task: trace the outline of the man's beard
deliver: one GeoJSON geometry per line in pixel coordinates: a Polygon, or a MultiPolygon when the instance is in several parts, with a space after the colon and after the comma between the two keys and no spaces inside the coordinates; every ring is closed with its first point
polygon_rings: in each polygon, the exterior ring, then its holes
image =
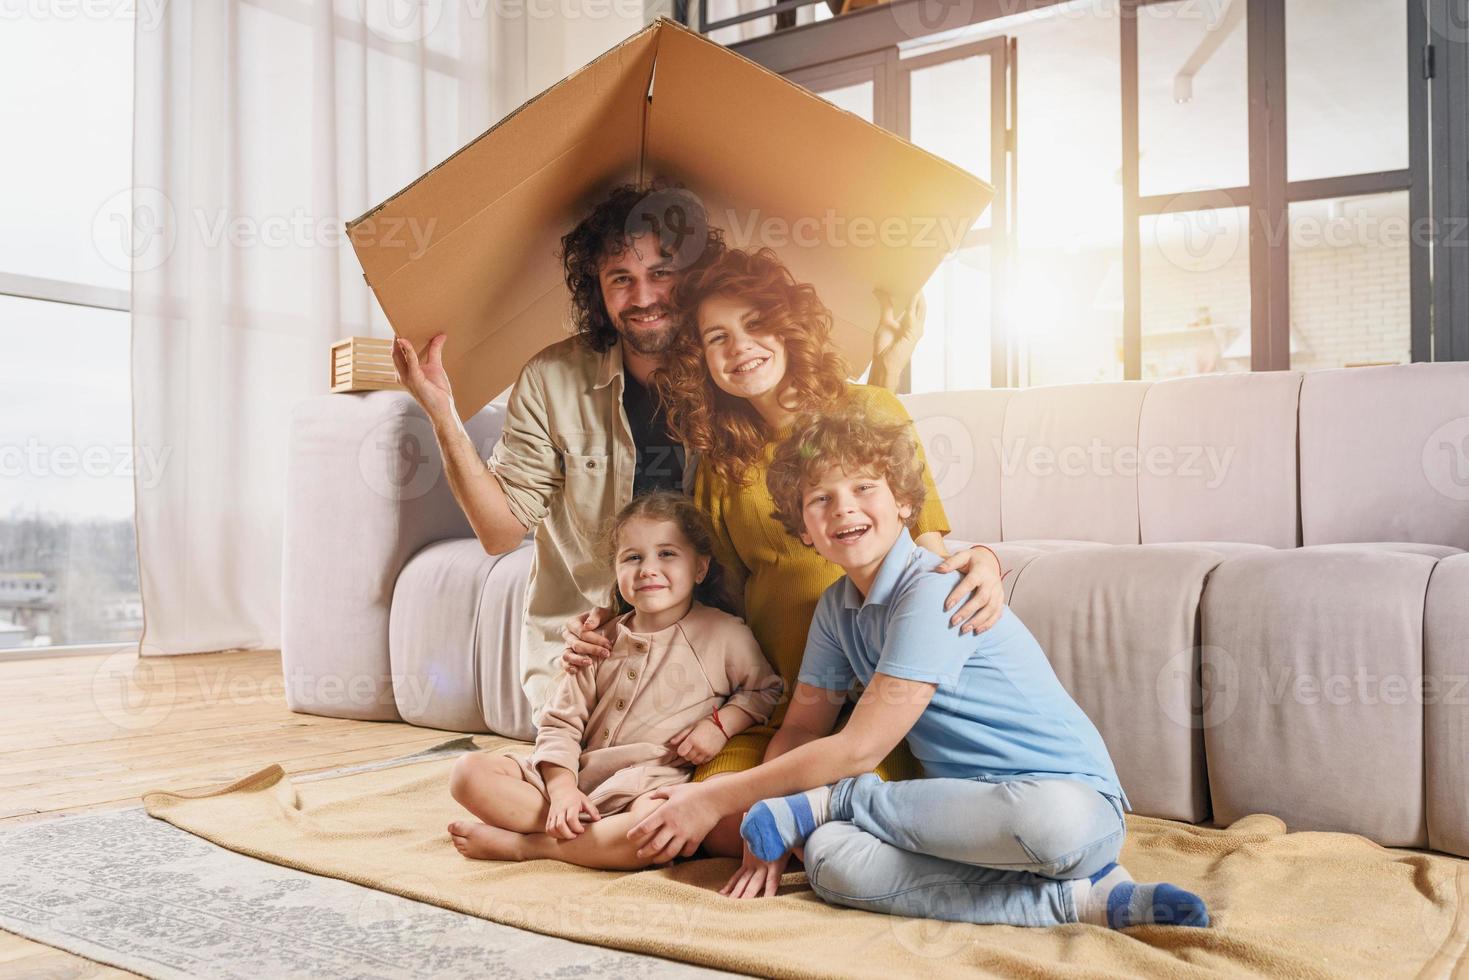
{"type": "Polygon", "coordinates": [[[660,330],[652,331],[623,324],[619,332],[623,340],[636,352],[643,355],[654,355],[661,354],[668,350],[672,345],[677,333],[678,325],[671,317],[669,323],[660,330]]]}

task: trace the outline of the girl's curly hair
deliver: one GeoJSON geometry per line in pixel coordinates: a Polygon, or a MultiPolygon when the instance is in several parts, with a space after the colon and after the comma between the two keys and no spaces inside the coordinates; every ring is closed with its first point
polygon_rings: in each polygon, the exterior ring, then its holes
{"type": "Polygon", "coordinates": [[[795,412],[821,411],[846,393],[847,364],[831,342],[832,316],[810,284],[798,283],[774,252],[768,248],[752,251],[729,248],[713,260],[688,272],[675,288],[672,299],[682,322],[678,335],[652,379],[665,408],[669,432],[691,450],[701,452],[720,476],[734,484],[748,484],[747,470],[759,460],[774,431],[747,400],[727,394],[714,384],[707,369],[697,318],[699,305],[706,299],[722,295],[750,303],[759,311],[758,332],[772,332],[783,340],[787,364],[779,396],[795,412]]]}
{"type": "MultiPolygon", "coordinates": [[[[638,206],[653,194],[671,190],[674,186],[663,181],[647,184],[626,184],[616,187],[589,214],[561,239],[561,256],[566,284],[571,296],[571,318],[579,336],[593,351],[603,352],[612,348],[620,338],[617,327],[608,316],[600,282],[599,267],[607,257],[620,254],[630,246],[629,231],[639,227],[643,217],[637,214],[638,206]]],[[[697,260],[706,262],[724,249],[722,229],[710,227],[696,196],[684,192],[681,196],[689,208],[697,208],[699,213],[688,217],[690,224],[705,233],[705,245],[697,260]]]]}
{"type": "MultiPolygon", "coordinates": [[[[601,532],[598,553],[608,567],[615,563],[621,529],[630,521],[638,518],[674,523],[698,556],[710,559],[705,579],[694,588],[694,598],[705,605],[731,613],[735,611],[728,592],[723,569],[713,552],[713,533],[708,516],[685,494],[668,491],[654,491],[634,498],[614,517],[607,521],[601,532]]],[[[613,600],[619,614],[630,611],[632,607],[614,585],[613,600]]]]}

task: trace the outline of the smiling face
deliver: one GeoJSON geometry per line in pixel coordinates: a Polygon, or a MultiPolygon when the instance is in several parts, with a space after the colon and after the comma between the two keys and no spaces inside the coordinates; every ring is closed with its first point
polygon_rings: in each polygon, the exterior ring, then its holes
{"type": "Polygon", "coordinates": [[[640,354],[655,355],[664,352],[673,341],[677,330],[670,295],[678,277],[670,262],[670,257],[660,250],[658,238],[650,233],[629,238],[627,246],[622,252],[604,256],[598,265],[598,276],[607,313],[625,343],[640,354]]]}
{"type": "Polygon", "coordinates": [[[702,301],[697,309],[697,328],[707,367],[714,384],[728,394],[749,400],[772,399],[777,395],[785,376],[787,364],[785,342],[776,332],[762,328],[759,311],[747,301],[724,295],[714,295],[702,301]]]}
{"type": "Polygon", "coordinates": [[[863,469],[850,474],[841,465],[831,465],[819,472],[803,489],[802,512],[805,528],[800,539],[825,558],[840,566],[856,579],[869,579],[891,549],[912,512],[912,506],[897,500],[886,479],[863,469]]]}
{"type": "Polygon", "coordinates": [[[695,587],[708,574],[710,558],[698,554],[674,521],[634,517],[625,521],[618,531],[615,570],[619,590],[624,599],[643,616],[652,616],[672,610],[687,610],[695,587]]]}

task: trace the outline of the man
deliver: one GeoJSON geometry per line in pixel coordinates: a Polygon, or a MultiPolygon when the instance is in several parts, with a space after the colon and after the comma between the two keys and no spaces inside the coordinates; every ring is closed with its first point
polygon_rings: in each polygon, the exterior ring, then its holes
{"type": "MultiPolygon", "coordinates": [[[[649,382],[679,328],[669,299],[683,266],[712,258],[724,248],[721,230],[709,228],[696,199],[686,193],[679,200],[679,221],[648,221],[646,201],[670,194],[626,184],[615,189],[562,239],[562,257],[577,335],[547,346],[526,364],[510,395],[502,437],[488,460],[481,460],[458,416],[440,354],[447,335],[434,336],[421,359],[408,341],[398,338],[393,353],[397,373],[431,420],[453,492],[488,554],[510,552],[534,528],[535,549],[522,636],[522,679],[536,723],[550,696],[567,639],[562,628],[572,617],[609,603],[614,582],[612,570],[595,552],[599,526],[639,492],[692,487],[692,462],[668,433],[649,382]]],[[[872,382],[891,386],[911,354],[920,332],[918,306],[900,320],[887,312],[875,341],[872,382]]],[[[966,580],[976,595],[955,613],[986,625],[999,615],[1001,604],[997,564],[975,561],[966,580]]]]}

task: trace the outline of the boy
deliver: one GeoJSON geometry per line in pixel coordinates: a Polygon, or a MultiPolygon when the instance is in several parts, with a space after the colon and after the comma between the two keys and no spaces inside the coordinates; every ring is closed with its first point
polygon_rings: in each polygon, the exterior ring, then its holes
{"type": "Polygon", "coordinates": [[[910,427],[848,412],[801,420],[776,450],[767,478],[779,521],[847,574],[826,591],[817,607],[786,725],[795,723],[811,737],[795,749],[748,772],[669,792],[669,803],[628,833],[649,850],[670,850],[715,813],[747,811],[740,830],[755,861],[782,863],[791,849],[802,847],[811,887],[828,902],[888,913],[972,922],[1039,925],[1085,922],[1115,928],[1147,923],[1206,926],[1209,918],[1201,898],[1169,884],[1137,884],[1116,862],[1125,834],[1126,799],[1101,736],[1059,682],[1035,639],[1008,608],[989,632],[968,637],[949,627],[941,605],[954,576],[933,571],[942,560],[914,545],[907,524],[921,505],[923,491],[910,427]],[[886,784],[867,770],[904,737],[926,778],[886,784]],[[846,727],[831,735],[842,698],[855,680],[866,688],[846,727]]]}

